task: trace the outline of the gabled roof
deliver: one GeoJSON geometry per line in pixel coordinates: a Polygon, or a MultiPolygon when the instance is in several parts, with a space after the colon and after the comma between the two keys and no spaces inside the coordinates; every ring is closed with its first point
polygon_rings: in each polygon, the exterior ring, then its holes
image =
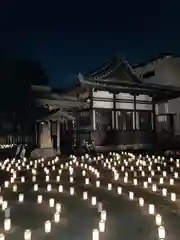
{"type": "Polygon", "coordinates": [[[118,93],[119,92],[123,92],[140,94],[147,94],[152,96],[159,101],[160,99],[165,100],[175,98],[180,96],[180,89],[173,86],[166,86],[155,84],[148,83],[142,80],[136,75],[131,67],[127,62],[120,59],[116,57],[97,70],[85,75],[79,74],[78,77],[80,83],[91,87],[100,90],[105,90],[118,93]]]}
{"type": "Polygon", "coordinates": [[[99,68],[83,76],[86,80],[95,81],[104,80],[104,82],[116,82],[120,83],[121,82],[136,83],[140,83],[141,81],[134,73],[129,64],[121,59],[117,57],[114,57],[108,62],[104,64],[105,65],[99,68]]]}

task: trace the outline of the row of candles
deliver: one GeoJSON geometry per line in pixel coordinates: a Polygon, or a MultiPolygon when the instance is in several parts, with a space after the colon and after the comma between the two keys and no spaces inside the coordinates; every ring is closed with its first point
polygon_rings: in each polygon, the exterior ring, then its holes
{"type": "MultiPolygon", "coordinates": [[[[88,169],[95,173],[98,178],[100,173],[91,166],[88,166],[88,169]]],[[[37,166],[37,162],[35,162],[35,165],[31,164],[32,168],[32,173],[35,174],[35,175],[32,176],[35,177],[36,174],[36,170],[35,169],[37,166]]],[[[52,187],[51,184],[48,184],[47,187],[47,191],[51,191],[52,187]]],[[[70,195],[73,195],[74,193],[74,188],[72,187],[70,187],[70,195]]],[[[73,168],[70,166],[69,169],[70,175],[74,174],[73,173],[73,168]]],[[[38,184],[35,184],[34,187],[34,191],[38,191],[38,184]]],[[[63,187],[61,184],[59,187],[59,192],[61,192],[63,191],[63,187]]],[[[100,186],[100,182],[98,179],[96,182],[96,187],[100,186]]],[[[68,166],[67,162],[63,167],[61,164],[60,169],[61,167],[60,171],[65,165],[66,169],[68,166]]],[[[17,184],[13,185],[15,191],[17,191],[17,184]]],[[[49,175],[46,175],[46,180],[48,183],[49,179],[49,175]]],[[[88,178],[85,179],[86,183],[84,184],[89,184],[89,180],[87,180],[88,178]]],[[[23,176],[21,179],[21,182],[25,182],[25,180],[23,176]]],[[[23,197],[22,193],[21,196],[19,193],[19,199],[22,199],[23,197]]],[[[109,186],[109,191],[111,188],[111,183],[107,185],[109,186]]],[[[73,161],[76,163],[76,167],[77,166],[79,165],[77,161],[73,161]]],[[[46,168],[45,168],[46,173],[49,173],[48,169],[46,168]]],[[[71,178],[70,182],[73,182],[73,178],[71,177],[70,180],[71,178]]],[[[40,160],[40,162],[38,159],[39,163],[41,163],[44,161],[40,160]]],[[[57,178],[57,181],[60,181],[60,178],[57,178]]],[[[6,182],[6,187],[8,187],[8,185],[6,182]]],[[[54,169],[55,170],[55,166],[52,166],[54,169]]],[[[94,202],[93,198],[92,197],[92,202],[94,202]]],[[[73,164],[70,161],[70,165],[73,164]]],[[[34,183],[36,179],[34,177],[34,183]]],[[[83,176],[85,173],[86,172],[83,172],[83,176]]],[[[48,165],[51,166],[49,162],[48,165]]],[[[53,164],[53,162],[50,163],[53,164]]],[[[82,163],[81,166],[83,166],[82,163]]],[[[19,162],[18,164],[20,164],[19,162]]],[[[19,165],[18,167],[20,167],[19,165]]],[[[96,230],[95,232],[97,232],[96,230]]],[[[93,206],[93,203],[92,204],[93,206]]]]}
{"type": "MultiPolygon", "coordinates": [[[[155,215],[155,220],[156,224],[158,227],[158,236],[160,240],[165,239],[166,235],[166,232],[164,226],[162,226],[162,218],[160,214],[156,214],[155,207],[153,204],[149,204],[148,206],[148,210],[150,215],[155,215]]],[[[138,201],[140,207],[146,206],[145,205],[144,198],[139,198],[138,201]]],[[[129,200],[135,200],[134,193],[135,192],[129,192],[129,200]]],[[[117,187],[117,194],[121,195],[122,193],[122,187],[117,187]]],[[[112,183],[108,183],[108,187],[107,187],[109,191],[112,190],[112,183]]],[[[173,192],[171,196],[172,197],[172,201],[175,201],[176,197],[176,194],[175,196],[173,192]]],[[[85,184],[90,184],[89,178],[86,178],[85,180],[85,184]]],[[[96,187],[100,187],[100,182],[98,179],[96,182],[96,187]]],[[[84,170],[83,171],[83,175],[85,176],[86,174],[84,170]]],[[[94,171],[94,167],[92,167],[93,171],[91,172],[97,172],[95,171],[94,171]]],[[[82,166],[82,164],[79,165],[82,166]]]]}
{"type": "MultiPolygon", "coordinates": [[[[105,230],[106,211],[102,210],[102,203],[100,202],[97,203],[97,198],[94,196],[92,196],[91,201],[91,205],[94,206],[98,205],[98,211],[102,212],[101,213],[99,224],[99,229],[94,229],[92,232],[92,239],[95,240],[99,240],[99,232],[104,232],[105,230]]],[[[11,210],[8,207],[8,202],[3,199],[3,196],[0,196],[0,203],[2,207],[3,208],[1,209],[5,211],[4,230],[6,231],[10,231],[11,227],[11,219],[8,217],[7,219],[7,212],[11,210]]],[[[60,221],[60,216],[59,211],[60,213],[61,206],[56,203],[56,212],[54,215],[54,222],[56,223],[60,221]]],[[[13,177],[11,177],[11,181],[5,181],[4,185],[4,189],[10,187],[10,184],[15,182],[17,176],[17,172],[13,172],[13,177]]],[[[44,225],[44,230],[47,234],[51,232],[51,221],[46,221],[44,225]]],[[[24,240],[31,240],[31,230],[25,230],[24,233],[24,240]]],[[[19,204],[24,202],[24,194],[19,192],[18,196],[18,200],[19,204]]],[[[54,207],[55,203],[55,201],[53,198],[49,199],[49,207],[54,207]]],[[[42,203],[43,199],[42,195],[37,195],[37,202],[38,204],[42,203]]],[[[13,184],[12,187],[12,191],[17,193],[18,189],[18,184],[13,184]]],[[[33,187],[34,192],[38,192],[39,188],[39,187],[38,183],[35,183],[33,187]]],[[[69,191],[70,195],[74,195],[75,193],[75,188],[70,186],[69,191]]],[[[88,192],[83,192],[83,199],[86,200],[90,197],[88,197],[88,192]]],[[[52,186],[51,184],[47,184],[47,189],[46,187],[47,192],[51,191],[52,190],[52,186]]],[[[58,192],[63,192],[63,185],[59,185],[58,188],[58,192]]],[[[5,239],[5,235],[4,234],[0,234],[0,240],[4,240],[5,239]]],[[[71,166],[69,169],[70,175],[72,175],[74,170],[71,166]]],[[[20,182],[20,183],[24,183],[26,182],[24,177],[21,177],[20,182]]],[[[61,167],[61,171],[59,171],[60,175],[64,166],[62,164],[61,167]]],[[[70,184],[72,181],[73,177],[70,177],[70,184]]],[[[46,175],[46,176],[47,183],[49,180],[47,177],[49,175],[46,175]]],[[[60,178],[57,178],[57,181],[60,181],[60,178]]],[[[66,167],[68,166],[66,163],[66,167]]],[[[31,172],[35,173],[34,171],[31,172]]]]}

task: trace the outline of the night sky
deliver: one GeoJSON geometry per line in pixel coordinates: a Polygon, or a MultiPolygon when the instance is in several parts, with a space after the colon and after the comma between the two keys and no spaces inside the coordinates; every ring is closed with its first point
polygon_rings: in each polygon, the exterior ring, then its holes
{"type": "Polygon", "coordinates": [[[50,84],[56,86],[65,86],[70,85],[78,72],[85,72],[97,67],[114,55],[119,54],[128,59],[132,63],[137,63],[164,52],[180,54],[180,1],[163,1],[159,0],[143,1],[98,1],[76,1],[34,0],[18,0],[8,0],[0,2],[0,24],[1,32],[0,39],[1,53],[13,56],[41,60],[49,77],[50,84]]]}

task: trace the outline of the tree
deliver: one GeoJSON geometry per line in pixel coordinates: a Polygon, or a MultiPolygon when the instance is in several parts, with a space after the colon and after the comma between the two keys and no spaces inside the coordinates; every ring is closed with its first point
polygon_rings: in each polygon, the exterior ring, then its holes
{"type": "Polygon", "coordinates": [[[4,114],[16,124],[21,124],[21,125],[25,124],[29,121],[30,122],[34,121],[35,117],[34,112],[35,104],[34,106],[35,101],[33,93],[31,90],[31,85],[48,85],[48,80],[42,67],[41,63],[33,61],[27,60],[21,60],[6,58],[0,58],[0,79],[1,83],[0,88],[0,112],[4,114]]]}

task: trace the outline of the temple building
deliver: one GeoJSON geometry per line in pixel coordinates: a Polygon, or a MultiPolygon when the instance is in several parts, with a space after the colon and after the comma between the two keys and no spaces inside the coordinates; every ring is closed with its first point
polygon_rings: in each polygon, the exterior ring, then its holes
{"type": "Polygon", "coordinates": [[[180,96],[180,88],[169,85],[164,85],[152,82],[145,81],[139,77],[137,73],[127,62],[118,58],[114,58],[98,69],[87,74],[79,74],[77,86],[66,95],[76,97],[81,102],[83,101],[87,103],[86,106],[80,107],[77,110],[76,116],[77,128],[77,146],[82,146],[83,140],[93,140],[97,150],[112,149],[147,149],[152,148],[156,145],[157,129],[157,120],[159,113],[156,112],[156,108],[162,103],[178,97],[180,96]]]}
{"type": "MultiPolygon", "coordinates": [[[[18,140],[18,142],[33,143],[36,147],[35,156],[41,156],[46,155],[50,156],[56,153],[69,153],[73,150],[81,150],[84,140],[89,142],[93,141],[96,151],[131,149],[154,149],[159,146],[162,139],[162,132],[165,136],[164,140],[169,143],[169,139],[173,142],[175,129],[177,130],[179,126],[177,119],[177,111],[180,117],[179,107],[180,91],[180,86],[171,80],[173,75],[178,83],[178,61],[170,56],[163,56],[150,62],[144,63],[131,67],[128,62],[116,57],[112,59],[99,68],[87,74],[78,74],[73,88],[63,93],[48,86],[32,86],[32,91],[35,101],[34,103],[37,109],[36,120],[30,135],[25,138],[18,140]],[[171,81],[167,82],[170,77],[171,81]]],[[[1,139],[0,135],[0,142],[7,143],[16,143],[17,139],[10,130],[10,133],[1,139]]]]}

